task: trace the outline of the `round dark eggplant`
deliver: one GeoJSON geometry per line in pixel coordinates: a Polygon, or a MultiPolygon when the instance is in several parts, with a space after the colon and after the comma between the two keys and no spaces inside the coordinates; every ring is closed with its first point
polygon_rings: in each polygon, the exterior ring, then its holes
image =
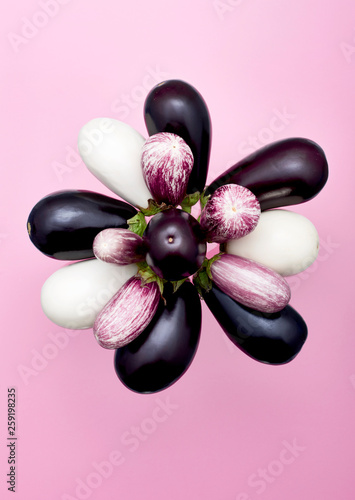
{"type": "Polygon", "coordinates": [[[137,214],[137,210],[127,203],[90,191],[67,190],[50,194],[38,202],[31,211],[27,223],[28,233],[33,244],[45,255],[61,260],[79,260],[94,257],[92,247],[95,236],[101,231],[107,228],[128,228],[127,220],[137,214]]]}
{"type": "Polygon", "coordinates": [[[177,281],[187,277],[193,274],[201,267],[206,255],[207,246],[200,225],[196,219],[186,212],[182,210],[174,208],[170,208],[155,215],[148,224],[144,234],[144,241],[147,248],[146,260],[148,264],[159,277],[171,281],[177,281]]]}
{"type": "Polygon", "coordinates": [[[159,84],[151,90],[146,99],[144,106],[144,118],[149,135],[165,132],[175,133],[184,139],[191,149],[194,157],[194,165],[188,182],[187,195],[197,191],[202,192],[205,186],[209,163],[212,133],[210,115],[206,104],[200,93],[193,87],[184,81],[176,80],[168,80],[159,84]]]}
{"type": "Polygon", "coordinates": [[[307,326],[302,317],[289,305],[279,312],[270,314],[258,312],[241,305],[223,292],[213,284],[212,290],[204,293],[205,302],[230,340],[246,354],[258,361],[274,365],[288,363],[299,353],[307,337],[307,326]]]}
{"type": "Polygon", "coordinates": [[[194,358],[199,342],[201,326],[201,306],[199,296],[194,286],[189,282],[184,282],[177,291],[173,293],[171,284],[167,284],[164,289],[165,305],[162,299],[153,320],[149,325],[135,340],[123,347],[116,350],[114,364],[117,375],[124,385],[133,391],[140,393],[152,393],[160,391],[172,385],[185,373],[194,358]]]}
{"type": "Polygon", "coordinates": [[[220,185],[231,184],[236,184],[246,187],[257,196],[262,210],[297,204],[310,200],[319,193],[326,183],[328,176],[328,165],[324,152],[315,142],[302,138],[288,138],[263,147],[237,163],[212,182],[206,191],[206,195],[212,194],[220,185]]]}

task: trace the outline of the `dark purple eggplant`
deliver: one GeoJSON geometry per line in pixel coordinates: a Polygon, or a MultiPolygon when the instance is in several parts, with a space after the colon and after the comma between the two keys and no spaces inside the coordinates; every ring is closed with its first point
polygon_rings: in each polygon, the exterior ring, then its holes
{"type": "Polygon", "coordinates": [[[48,195],[37,203],[30,213],[27,224],[28,232],[32,243],[45,255],[61,260],[79,260],[94,257],[93,248],[93,240],[98,233],[107,228],[128,228],[127,220],[136,215],[138,211],[127,203],[91,191],[65,190],[48,195]]]}
{"type": "Polygon", "coordinates": [[[271,144],[259,149],[233,166],[212,182],[206,191],[206,195],[212,194],[219,186],[234,183],[245,187],[253,192],[258,199],[262,210],[297,204],[310,200],[319,193],[326,183],[328,176],[328,164],[323,150],[315,142],[302,138],[289,138],[271,144]]]}
{"type": "Polygon", "coordinates": [[[258,312],[244,306],[235,301],[213,284],[210,291],[204,293],[205,302],[230,340],[246,354],[258,361],[274,365],[288,363],[299,353],[307,337],[307,325],[297,311],[289,305],[279,312],[270,314],[258,312]]]}
{"type": "Polygon", "coordinates": [[[182,210],[174,208],[170,208],[155,215],[148,224],[144,234],[144,240],[148,250],[146,256],[146,260],[148,264],[159,277],[171,281],[177,281],[187,277],[193,274],[201,267],[206,255],[206,243],[200,225],[196,219],[186,212],[182,210]]]}
{"type": "Polygon", "coordinates": [[[193,87],[184,81],[176,80],[168,80],[159,84],[151,90],[146,99],[144,106],[144,118],[149,135],[165,132],[169,132],[180,135],[190,147],[194,157],[194,164],[187,188],[187,195],[198,191],[202,192],[205,186],[208,171],[212,133],[210,115],[206,104],[200,93],[193,87]]]}
{"type": "Polygon", "coordinates": [[[201,306],[199,296],[194,286],[189,282],[184,282],[174,294],[171,284],[166,284],[164,290],[164,296],[166,304],[161,300],[153,320],[143,332],[134,340],[128,344],[116,350],[114,361],[115,369],[118,377],[130,390],[140,393],[153,393],[164,389],[170,386],[184,374],[190,365],[195,355],[199,342],[201,326],[201,306]]]}

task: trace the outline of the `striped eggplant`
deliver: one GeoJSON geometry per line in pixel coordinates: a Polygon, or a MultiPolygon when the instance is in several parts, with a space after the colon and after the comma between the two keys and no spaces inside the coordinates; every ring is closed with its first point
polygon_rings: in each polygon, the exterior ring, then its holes
{"type": "Polygon", "coordinates": [[[189,282],[185,282],[173,294],[173,287],[168,282],[164,288],[164,295],[165,303],[161,298],[156,314],[145,330],[133,341],[116,351],[114,363],[116,372],[119,378],[129,389],[141,393],[153,393],[164,389],[172,385],[185,373],[194,358],[199,342],[201,326],[201,303],[195,287],[189,282]]]}
{"type": "Polygon", "coordinates": [[[212,182],[206,190],[206,195],[212,194],[219,186],[232,183],[246,187],[252,191],[259,200],[262,211],[272,208],[298,204],[311,199],[319,193],[326,183],[328,176],[328,165],[324,152],[319,145],[312,141],[304,138],[291,138],[278,141],[259,149],[234,165],[212,182]]]}
{"type": "Polygon", "coordinates": [[[112,191],[130,203],[138,207],[146,208],[151,195],[144,180],[141,165],[141,149],[145,141],[144,137],[129,125],[115,119],[103,118],[95,118],[83,126],[79,133],[78,142],[78,149],[82,159],[91,173],[112,191]]]}
{"type": "Polygon", "coordinates": [[[107,349],[116,349],[127,344],[136,338],[139,334],[143,332],[152,319],[157,309],[160,298],[160,291],[157,282],[143,283],[140,277],[132,277],[124,284],[106,305],[98,315],[93,326],[93,331],[97,341],[103,347],[107,349]]]}
{"type": "Polygon", "coordinates": [[[154,135],[147,139],[142,148],[142,163],[143,175],[147,185],[155,201],[160,204],[162,203],[175,206],[180,204],[185,196],[188,182],[193,166],[194,159],[190,148],[183,139],[175,134],[165,132],[154,135]]]}
{"type": "Polygon", "coordinates": [[[205,186],[208,171],[211,143],[212,128],[208,108],[201,94],[192,86],[182,80],[168,80],[160,83],[151,90],[146,99],[144,106],[144,117],[149,136],[161,132],[170,132],[179,135],[191,148],[194,158],[194,166],[188,182],[187,194],[191,194],[197,191],[202,192],[205,186]]]}
{"type": "Polygon", "coordinates": [[[307,325],[297,311],[288,305],[280,311],[272,314],[258,312],[242,305],[230,297],[214,284],[209,292],[204,292],[203,297],[207,305],[224,331],[232,342],[246,354],[257,361],[274,365],[288,363],[299,353],[307,337],[307,325]]]}
{"type": "Polygon", "coordinates": [[[248,189],[238,185],[232,184],[228,184],[218,188],[207,202],[201,213],[200,222],[202,230],[206,233],[206,237],[209,242],[223,243],[231,239],[242,237],[253,231],[257,224],[260,216],[260,206],[258,201],[254,194],[248,189]]]}
{"type": "Polygon", "coordinates": [[[42,253],[53,258],[61,260],[80,260],[94,257],[92,246],[95,236],[101,231],[107,228],[128,228],[127,220],[131,218],[137,214],[137,210],[125,202],[93,192],[80,190],[66,190],[53,193],[40,200],[34,207],[29,215],[27,225],[29,236],[32,242],[42,253]]]}
{"type": "Polygon", "coordinates": [[[93,250],[96,258],[106,262],[123,265],[125,265],[142,261],[145,257],[146,249],[142,238],[128,229],[109,228],[102,231],[96,236],[93,245],[93,250]]]}
{"type": "Polygon", "coordinates": [[[285,307],[290,300],[291,293],[289,285],[283,277],[274,271],[251,260],[242,258],[238,256],[226,254],[221,254],[217,260],[213,261],[210,267],[213,282],[224,292],[237,301],[246,306],[259,311],[271,313],[279,311],[285,307]]]}

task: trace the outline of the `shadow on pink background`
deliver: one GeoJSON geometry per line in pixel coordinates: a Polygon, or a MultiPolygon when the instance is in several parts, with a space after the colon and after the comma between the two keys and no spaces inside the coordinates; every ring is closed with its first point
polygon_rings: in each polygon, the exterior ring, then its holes
{"type": "Polygon", "coordinates": [[[355,131],[355,3],[349,0],[327,3],[316,0],[293,2],[242,0],[219,0],[129,2],[82,0],[22,0],[9,4],[1,17],[2,178],[0,204],[0,242],[2,298],[0,498],[13,498],[8,490],[7,387],[17,387],[16,499],[27,500],[119,499],[288,500],[314,500],[353,499],[355,490],[355,375],[353,222],[355,131]],[[40,288],[48,276],[64,264],[41,255],[30,242],[26,232],[26,219],[33,205],[46,194],[63,189],[85,189],[112,194],[90,174],[75,153],[78,130],[91,118],[105,116],[123,120],[146,135],[142,112],[145,95],[157,83],[168,78],[180,78],[194,85],[207,101],[214,126],[209,182],[233,163],[264,144],[287,137],[304,136],[321,144],[327,155],[331,172],[327,186],[313,201],[290,208],[308,217],[317,227],[321,241],[320,257],[310,269],[291,280],[292,304],[307,321],[310,336],[299,356],[289,365],[274,367],[260,364],[242,354],[227,338],[204,305],[201,343],[196,358],[185,376],[167,391],[145,397],[128,391],[118,380],[113,370],[113,353],[99,348],[90,330],[79,332],[65,331],[51,323],[40,310],[40,288]]]}

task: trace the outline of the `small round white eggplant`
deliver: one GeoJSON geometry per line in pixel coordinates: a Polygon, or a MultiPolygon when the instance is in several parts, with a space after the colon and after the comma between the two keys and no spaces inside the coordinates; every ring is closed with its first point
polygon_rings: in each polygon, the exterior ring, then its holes
{"type": "Polygon", "coordinates": [[[289,303],[291,294],[289,285],[283,277],[274,271],[251,260],[242,258],[234,255],[222,254],[219,259],[212,262],[210,268],[213,282],[225,293],[238,302],[249,308],[262,312],[271,313],[277,312],[283,309],[289,303]]]}
{"type": "Polygon", "coordinates": [[[102,310],[97,317],[94,324],[93,331],[96,338],[101,347],[108,349],[116,349],[122,347],[135,339],[146,328],[153,318],[158,306],[160,299],[160,291],[157,282],[151,282],[144,284],[140,277],[132,277],[123,285],[102,310]]]}
{"type": "Polygon", "coordinates": [[[172,133],[163,132],[154,135],[148,138],[145,143],[142,150],[142,164],[143,174],[148,187],[153,196],[154,200],[159,204],[164,203],[175,206],[180,204],[185,196],[189,179],[193,166],[194,160],[192,152],[190,148],[182,138],[177,135],[172,133]]]}
{"type": "Polygon", "coordinates": [[[121,286],[139,270],[135,264],[123,266],[103,262],[95,259],[70,264],[54,272],[42,286],[41,301],[43,311],[50,320],[61,327],[72,329],[86,329],[92,327],[96,317],[121,286]]]}
{"type": "Polygon", "coordinates": [[[206,235],[208,241],[212,242],[223,243],[233,238],[239,238],[253,231],[257,224],[260,216],[260,206],[258,201],[254,194],[247,188],[234,184],[227,184],[218,188],[207,202],[201,214],[200,221],[201,226],[206,235]]]}
{"type": "Polygon", "coordinates": [[[225,251],[230,254],[238,255],[242,257],[254,260],[274,270],[283,276],[290,276],[302,272],[314,262],[317,257],[319,249],[319,239],[317,231],[313,224],[305,217],[299,214],[286,210],[269,210],[262,213],[258,224],[254,231],[243,238],[230,240],[226,244],[225,251]]]}
{"type": "Polygon", "coordinates": [[[112,191],[130,203],[138,207],[146,208],[151,195],[144,180],[141,165],[141,150],[145,140],[142,135],[130,126],[115,119],[103,118],[95,118],[82,127],[79,133],[78,144],[79,153],[90,172],[112,191]]]}

